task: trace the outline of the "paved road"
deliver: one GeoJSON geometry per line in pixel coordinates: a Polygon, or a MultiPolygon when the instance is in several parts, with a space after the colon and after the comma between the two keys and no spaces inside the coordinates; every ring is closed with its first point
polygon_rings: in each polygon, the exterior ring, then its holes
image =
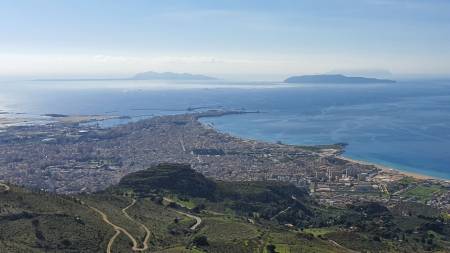
{"type": "Polygon", "coordinates": [[[106,214],[103,212],[94,207],[87,205],[88,207],[96,212],[101,216],[103,221],[109,225],[113,227],[116,232],[113,237],[109,240],[107,249],[106,253],[111,253],[112,251],[112,246],[114,242],[114,241],[121,232],[125,234],[132,242],[133,245],[132,248],[133,251],[143,251],[148,250],[149,246],[148,245],[150,237],[150,232],[148,228],[144,225],[140,223],[139,223],[133,219],[127,214],[126,210],[132,206],[137,202],[134,198],[132,202],[132,203],[123,209],[122,208],[122,212],[127,218],[141,226],[146,231],[146,235],[143,243],[143,247],[142,248],[138,246],[138,241],[125,229],[111,222],[106,214]]]}

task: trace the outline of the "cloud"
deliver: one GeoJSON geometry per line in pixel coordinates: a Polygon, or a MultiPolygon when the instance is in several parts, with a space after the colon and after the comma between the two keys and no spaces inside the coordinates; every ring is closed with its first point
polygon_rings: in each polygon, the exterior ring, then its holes
{"type": "Polygon", "coordinates": [[[425,1],[421,0],[365,0],[365,2],[369,4],[382,6],[387,7],[398,7],[412,9],[425,10],[422,8],[427,8],[438,9],[444,7],[444,6],[449,7],[450,5],[449,1],[445,0],[429,0],[425,1]]]}

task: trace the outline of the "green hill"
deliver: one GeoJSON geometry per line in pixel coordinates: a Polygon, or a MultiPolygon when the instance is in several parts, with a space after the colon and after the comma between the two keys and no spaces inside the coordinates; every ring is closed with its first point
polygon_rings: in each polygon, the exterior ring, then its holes
{"type": "Polygon", "coordinates": [[[189,165],[181,164],[161,164],[161,165],[153,167],[149,169],[130,174],[122,178],[119,184],[112,189],[131,190],[140,195],[146,195],[152,193],[174,193],[185,196],[208,198],[210,199],[214,197],[217,186],[215,182],[204,177],[203,175],[192,170],[189,165]]]}
{"type": "Polygon", "coordinates": [[[428,206],[411,204],[388,208],[378,203],[363,203],[343,209],[326,208],[319,205],[303,190],[288,184],[275,182],[227,182],[213,181],[194,171],[188,165],[165,164],[131,174],[123,178],[119,184],[99,193],[66,196],[28,190],[13,186],[8,189],[4,187],[0,193],[0,252],[132,252],[133,247],[141,252],[209,252],[221,253],[232,252],[373,252],[448,252],[450,230],[447,219],[438,217],[438,213],[428,211],[428,206]]]}
{"type": "Polygon", "coordinates": [[[264,218],[269,219],[288,207],[292,208],[301,214],[301,218],[305,215],[314,216],[314,213],[309,205],[313,204],[306,191],[290,184],[275,181],[263,182],[232,182],[214,181],[191,169],[190,165],[176,164],[164,164],[125,176],[118,185],[109,189],[116,192],[125,193],[130,191],[142,197],[145,196],[161,194],[183,200],[188,199],[197,206],[214,208],[219,211],[228,210],[232,210],[234,214],[248,216],[252,216],[256,215],[264,218]]]}

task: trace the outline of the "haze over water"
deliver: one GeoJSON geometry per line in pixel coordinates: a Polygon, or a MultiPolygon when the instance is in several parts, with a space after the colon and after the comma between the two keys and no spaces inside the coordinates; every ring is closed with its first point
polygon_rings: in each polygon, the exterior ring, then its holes
{"type": "MultiPolygon", "coordinates": [[[[93,81],[90,82],[2,82],[0,111],[14,113],[26,113],[20,117],[35,117],[47,113],[76,114],[104,114],[132,116],[134,120],[152,116],[187,112],[188,108],[200,107],[232,109],[261,110],[260,114],[233,115],[217,118],[207,118],[202,121],[213,124],[216,129],[241,137],[274,142],[279,140],[284,143],[304,145],[327,144],[340,142],[349,143],[345,155],[352,158],[374,162],[404,170],[450,179],[450,81],[418,81],[400,82],[396,84],[314,85],[286,85],[282,84],[249,82],[244,83],[220,81],[212,82],[170,83],[143,81],[93,81]]],[[[111,125],[124,122],[111,121],[104,124],[111,125]]],[[[4,116],[15,117],[18,115],[10,114],[4,116]]]]}

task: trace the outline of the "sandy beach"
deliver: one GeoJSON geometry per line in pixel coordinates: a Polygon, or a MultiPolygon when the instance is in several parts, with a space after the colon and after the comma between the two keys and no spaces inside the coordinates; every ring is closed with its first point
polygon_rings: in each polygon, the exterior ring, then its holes
{"type": "Polygon", "coordinates": [[[426,180],[430,179],[446,181],[445,179],[435,177],[418,173],[410,172],[405,171],[383,165],[378,164],[365,161],[359,160],[354,159],[343,156],[337,156],[341,159],[348,161],[366,165],[372,165],[380,169],[385,173],[401,175],[411,177],[420,180],[426,180]]]}
{"type": "MultiPolygon", "coordinates": [[[[33,122],[40,121],[58,122],[66,124],[81,123],[93,121],[101,121],[111,119],[120,118],[120,116],[106,115],[67,115],[55,116],[43,115],[43,117],[37,118],[4,117],[0,118],[0,129],[5,128],[16,125],[32,124],[33,122]]],[[[448,180],[418,173],[405,171],[395,168],[379,164],[361,160],[354,159],[340,155],[339,156],[340,150],[333,149],[324,149],[319,153],[322,155],[335,155],[339,158],[347,161],[367,165],[371,165],[376,167],[380,169],[385,173],[391,175],[393,178],[398,175],[398,179],[405,176],[411,177],[420,180],[427,180],[431,179],[445,181],[450,181],[448,180]]],[[[201,124],[206,128],[212,128],[216,130],[214,127],[208,124],[201,124]]]]}

